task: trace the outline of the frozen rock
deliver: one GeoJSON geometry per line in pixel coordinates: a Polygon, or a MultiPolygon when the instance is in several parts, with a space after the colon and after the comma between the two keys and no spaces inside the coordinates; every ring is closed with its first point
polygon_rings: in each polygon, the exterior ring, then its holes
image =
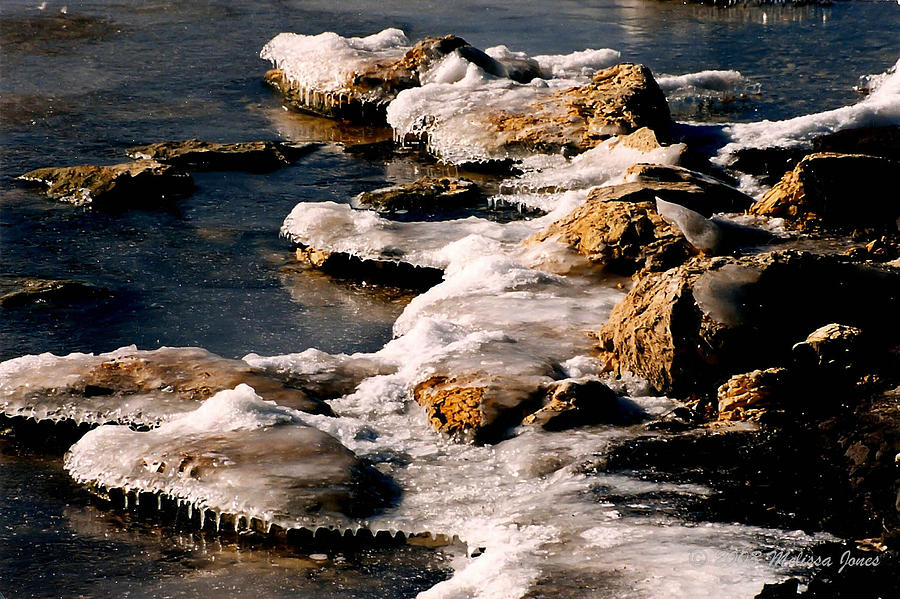
{"type": "Polygon", "coordinates": [[[425,176],[411,183],[383,188],[359,194],[355,200],[358,205],[380,212],[412,211],[434,213],[451,211],[471,206],[483,201],[484,197],[478,187],[473,181],[462,178],[436,178],[425,176]]]}
{"type": "Polygon", "coordinates": [[[233,143],[220,143],[191,139],[184,141],[168,141],[130,148],[126,153],[130,158],[153,160],[160,163],[167,164],[186,170],[202,170],[206,171],[225,170],[237,170],[255,172],[265,172],[288,166],[304,155],[319,147],[317,143],[303,143],[297,144],[273,141],[260,141],[233,143]]]}
{"type": "Polygon", "coordinates": [[[830,322],[844,322],[873,332],[873,343],[889,344],[900,331],[900,318],[894,306],[900,298],[900,275],[892,270],[845,263],[840,257],[793,252],[775,252],[739,258],[696,258],[677,268],[642,278],[615,309],[599,333],[601,347],[608,352],[614,368],[643,376],[655,391],[683,396],[693,393],[709,394],[732,375],[757,369],[788,365],[791,361],[791,347],[814,329],[830,322]]]}
{"type": "Polygon", "coordinates": [[[406,39],[399,30],[386,30],[368,38],[341,38],[335,34],[322,34],[318,36],[301,36],[283,33],[270,41],[262,51],[261,56],[274,62],[278,68],[268,71],[264,79],[279,91],[292,106],[324,116],[350,121],[379,123],[385,121],[385,107],[400,91],[420,85],[420,75],[437,61],[457,49],[469,44],[454,35],[426,38],[411,47],[404,45],[406,39]],[[329,61],[328,50],[337,55],[332,57],[335,67],[325,76],[316,72],[315,60],[329,61]],[[373,40],[379,36],[386,38],[384,44],[373,40]],[[395,32],[392,37],[384,34],[395,32]]]}
{"type": "Polygon", "coordinates": [[[17,179],[44,186],[49,197],[78,206],[93,206],[112,209],[121,209],[138,206],[154,206],[189,195],[194,187],[192,177],[176,167],[149,160],[139,160],[134,162],[107,166],[82,166],[41,168],[22,175],[17,179]]]}
{"type": "Polygon", "coordinates": [[[594,147],[609,137],[633,133],[643,127],[647,127],[663,137],[668,137],[671,119],[666,99],[648,68],[642,65],[623,63],[596,72],[590,84],[558,91],[534,103],[527,112],[516,113],[500,110],[488,114],[486,119],[492,129],[504,137],[507,148],[550,153],[566,152],[570,154],[577,154],[594,147]]]}
{"type": "Polygon", "coordinates": [[[692,211],[701,219],[716,212],[731,212],[745,209],[753,200],[735,189],[704,175],[678,167],[638,164],[626,170],[626,183],[592,190],[585,204],[531,238],[529,242],[559,241],[588,257],[590,261],[619,274],[661,271],[681,264],[699,249],[708,250],[714,248],[693,246],[679,227],[660,215],[657,200],[663,198],[670,203],[692,211]]]}
{"type": "Polygon", "coordinates": [[[884,158],[855,154],[816,153],[806,156],[793,170],[789,172],[750,209],[751,214],[785,219],[789,225],[799,229],[822,227],[840,228],[858,226],[868,226],[897,230],[900,214],[900,200],[895,192],[896,178],[900,163],[884,158]]]}
{"type": "Polygon", "coordinates": [[[615,392],[599,380],[585,378],[556,381],[547,387],[545,403],[541,408],[524,419],[523,424],[538,425],[547,430],[561,430],[600,423],[611,424],[629,424],[641,420],[641,410],[631,409],[617,397],[615,392]]]}
{"type": "Polygon", "coordinates": [[[5,416],[52,422],[70,421],[79,424],[97,425],[107,423],[119,423],[142,427],[152,427],[173,416],[196,409],[199,402],[224,389],[230,389],[241,383],[249,384],[264,398],[294,409],[320,414],[333,414],[328,405],[301,390],[290,387],[241,361],[226,359],[199,348],[162,348],[151,351],[141,351],[132,346],[104,354],[30,355],[0,363],[0,413],[5,416]]]}
{"type": "Polygon", "coordinates": [[[333,437],[303,423],[298,412],[262,399],[252,388],[242,383],[232,390],[224,390],[207,399],[199,408],[172,419],[155,429],[141,433],[121,425],[105,425],[89,432],[68,451],[64,467],[76,481],[102,496],[111,497],[114,491],[123,494],[126,508],[130,494],[149,501],[155,507],[188,505],[187,520],[198,528],[230,526],[236,531],[249,529],[268,534],[274,525],[282,529],[327,527],[360,528],[353,518],[369,516],[391,497],[384,480],[333,437]]]}

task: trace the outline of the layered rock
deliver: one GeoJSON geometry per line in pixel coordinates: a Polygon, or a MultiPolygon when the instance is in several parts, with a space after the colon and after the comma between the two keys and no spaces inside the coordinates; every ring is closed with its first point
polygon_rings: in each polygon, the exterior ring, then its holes
{"type": "Polygon", "coordinates": [[[900,163],[885,158],[856,154],[817,153],[806,156],[793,170],[789,172],[750,209],[751,214],[773,217],[784,218],[788,225],[803,230],[821,227],[836,228],[869,227],[896,230],[900,211],[900,201],[892,190],[896,188],[896,177],[900,163]]]}
{"type": "Polygon", "coordinates": [[[312,266],[332,276],[353,278],[380,284],[394,285],[410,289],[426,290],[441,282],[443,278],[443,269],[421,266],[402,261],[366,259],[344,252],[331,252],[304,245],[299,243],[295,253],[298,261],[312,266]]]}
{"type": "Polygon", "coordinates": [[[196,409],[147,432],[135,431],[126,426],[106,425],[87,433],[66,455],[65,468],[77,482],[106,498],[122,497],[126,509],[132,497],[137,508],[142,498],[150,511],[161,510],[193,526],[253,530],[262,533],[301,527],[360,528],[353,518],[370,515],[390,499],[389,485],[334,438],[301,422],[294,411],[265,401],[250,387],[241,384],[233,390],[221,391],[196,409]],[[178,513],[182,505],[187,505],[186,514],[178,513]]]}
{"type": "Polygon", "coordinates": [[[112,295],[110,291],[98,286],[74,280],[24,280],[19,284],[19,288],[15,290],[0,296],[0,306],[7,307],[15,307],[31,305],[63,305],[105,299],[112,295]]]}
{"type": "Polygon", "coordinates": [[[302,143],[298,144],[273,141],[258,141],[234,143],[220,143],[191,139],[183,141],[167,141],[130,148],[126,152],[129,157],[140,160],[150,160],[188,170],[214,171],[219,170],[235,170],[255,172],[265,172],[291,165],[299,158],[319,147],[317,143],[302,143]]]}
{"type": "Polygon", "coordinates": [[[491,128],[506,139],[505,145],[511,150],[518,149],[537,152],[578,154],[594,147],[609,137],[633,133],[644,126],[666,139],[672,122],[665,97],[648,68],[642,65],[623,63],[597,72],[589,84],[559,91],[547,98],[536,102],[527,113],[493,112],[487,118],[491,128]]]}
{"type": "Polygon", "coordinates": [[[586,257],[593,263],[600,265],[617,274],[626,274],[662,271],[680,264],[698,252],[679,227],[662,216],[657,207],[657,198],[682,206],[703,216],[710,216],[716,212],[734,212],[746,209],[753,200],[735,189],[704,175],[678,167],[640,164],[627,169],[626,178],[630,182],[614,186],[597,188],[591,191],[585,204],[531,238],[528,242],[560,241],[586,257]]]}
{"type": "Polygon", "coordinates": [[[153,206],[189,195],[193,190],[193,180],[189,175],[176,167],[149,160],[139,160],[134,162],[107,166],[92,166],[52,167],[33,170],[18,177],[22,181],[43,186],[49,197],[78,206],[93,206],[112,209],[121,209],[138,206],[153,206]]]}
{"type": "Polygon", "coordinates": [[[241,361],[227,359],[198,348],[163,348],[151,351],[141,351],[131,347],[104,354],[75,354],[59,357],[48,354],[18,358],[0,363],[0,414],[8,418],[23,418],[31,420],[96,425],[107,423],[121,423],[139,427],[155,426],[171,416],[196,409],[199,403],[221,390],[230,389],[242,383],[250,385],[265,399],[293,409],[319,414],[332,415],[329,405],[299,389],[292,388],[241,361]]]}
{"type": "Polygon", "coordinates": [[[477,184],[470,180],[462,178],[435,178],[425,176],[411,183],[392,186],[361,193],[354,200],[359,206],[383,213],[403,211],[413,211],[433,213],[452,211],[475,205],[483,201],[484,197],[477,184]]]}
{"type": "Polygon", "coordinates": [[[679,395],[710,394],[731,375],[790,363],[792,346],[806,337],[810,331],[829,323],[840,322],[872,331],[872,343],[888,344],[900,330],[900,316],[894,307],[900,299],[900,275],[897,271],[847,263],[839,257],[792,252],[774,252],[739,258],[696,258],[677,268],[641,279],[613,312],[599,334],[601,348],[607,352],[614,369],[636,373],[645,378],[657,392],[679,395]]]}
{"type": "Polygon", "coordinates": [[[792,381],[789,371],[784,368],[772,368],[763,370],[757,370],[733,376],[720,386],[717,393],[719,420],[752,420],[767,408],[778,407],[789,401],[792,390],[792,381]]]}

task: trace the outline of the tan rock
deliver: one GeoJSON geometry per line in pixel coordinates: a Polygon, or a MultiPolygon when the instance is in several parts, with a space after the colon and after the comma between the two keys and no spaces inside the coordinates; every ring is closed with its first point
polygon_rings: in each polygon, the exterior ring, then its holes
{"type": "Polygon", "coordinates": [[[718,388],[717,398],[718,404],[719,420],[743,420],[748,419],[748,411],[783,406],[790,401],[791,387],[790,373],[784,368],[772,368],[764,370],[756,370],[746,373],[733,376],[718,388]]]}
{"type": "Polygon", "coordinates": [[[664,96],[648,68],[642,65],[623,63],[597,72],[589,84],[560,91],[536,103],[528,113],[521,114],[499,111],[488,115],[490,126],[498,132],[507,135],[506,146],[531,151],[555,153],[561,151],[577,154],[594,147],[609,137],[632,133],[645,126],[666,138],[672,122],[670,112],[664,96]]]}
{"type": "Polygon", "coordinates": [[[359,194],[355,200],[360,206],[382,212],[408,211],[437,212],[456,210],[476,204],[483,200],[483,196],[478,187],[473,181],[462,178],[436,178],[425,176],[411,183],[383,188],[359,194]]]}
{"type": "Polygon", "coordinates": [[[622,408],[614,391],[598,380],[584,379],[568,379],[563,381],[554,382],[547,387],[545,403],[543,407],[523,419],[523,424],[540,426],[546,430],[562,430],[575,427],[602,423],[613,424],[623,424],[633,422],[641,417],[622,408]]]}
{"type": "Polygon", "coordinates": [[[752,203],[752,199],[730,187],[698,173],[677,167],[641,164],[630,168],[625,176],[632,182],[614,186],[597,188],[591,191],[585,204],[529,239],[529,243],[555,240],[564,243],[596,264],[618,274],[657,272],[679,265],[697,252],[679,229],[661,216],[656,209],[656,197],[687,207],[707,217],[715,212],[730,212],[744,209],[752,203]]]}
{"type": "Polygon", "coordinates": [[[416,386],[414,390],[414,397],[419,405],[425,408],[430,423],[435,430],[449,434],[462,433],[483,426],[482,404],[488,390],[487,386],[473,385],[462,383],[457,379],[441,376],[435,376],[427,379],[416,386]]]}
{"type": "Polygon", "coordinates": [[[232,143],[220,143],[192,139],[183,141],[168,141],[130,148],[125,152],[130,158],[151,160],[189,170],[238,170],[256,172],[264,172],[288,166],[304,155],[319,147],[319,144],[311,143],[294,144],[285,142],[259,141],[232,143]]]}
{"type": "Polygon", "coordinates": [[[146,205],[154,205],[189,195],[193,190],[193,181],[189,175],[175,167],[148,160],[139,160],[133,162],[108,166],[91,166],[53,167],[37,169],[21,175],[18,179],[30,183],[38,184],[44,187],[49,197],[78,206],[88,205],[107,208],[124,208],[146,205]]]}
{"type": "Polygon", "coordinates": [[[873,332],[883,344],[900,335],[900,315],[894,306],[900,301],[900,274],[893,271],[843,262],[840,257],[793,252],[776,252],[738,258],[696,258],[670,271],[646,275],[613,310],[608,321],[598,333],[601,349],[606,351],[614,370],[633,372],[645,378],[657,392],[677,395],[710,394],[733,374],[791,362],[791,347],[824,322],[845,322],[873,332]]]}
{"type": "Polygon", "coordinates": [[[900,172],[900,163],[885,158],[854,154],[817,153],[806,156],[793,170],[789,172],[748,211],[752,214],[786,219],[788,226],[803,230],[819,227],[840,228],[866,226],[896,230],[900,211],[900,197],[895,193],[897,172],[900,172]]]}

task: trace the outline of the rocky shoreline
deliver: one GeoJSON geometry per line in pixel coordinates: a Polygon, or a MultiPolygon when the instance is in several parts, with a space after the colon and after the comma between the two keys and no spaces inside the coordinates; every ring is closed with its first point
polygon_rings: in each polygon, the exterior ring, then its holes
{"type": "MultiPolygon", "coordinates": [[[[367,123],[391,122],[390,103],[429,84],[430,70],[452,59],[515,91],[538,81],[522,110],[490,111],[482,117],[495,142],[484,154],[522,166],[538,153],[573,160],[596,153],[622,153],[628,165],[598,186],[588,185],[582,203],[515,228],[473,223],[492,243],[477,258],[500,259],[500,246],[533,260],[515,266],[523,278],[498,291],[517,301],[526,292],[576,306],[595,289],[623,289],[607,320],[571,324],[534,319],[502,338],[453,337],[445,354],[390,358],[385,355],[326,357],[323,372],[226,360],[197,348],[123,349],[106,355],[26,356],[0,364],[0,408],[4,435],[39,445],[45,432],[66,429],[73,442],[64,461],[74,479],[102,497],[167,504],[170,512],[188,505],[188,520],[203,530],[208,519],[259,535],[295,530],[368,531],[368,519],[401,501],[392,477],[316,426],[342,415],[327,402],[357,391],[368,378],[395,376],[433,430],[455,441],[495,444],[530,430],[549,435],[587,425],[629,427],[638,434],[614,443],[597,462],[579,465],[583,474],[622,473],[645,480],[709,485],[715,495],[678,506],[681,518],[833,533],[856,557],[884,562],[868,590],[876,597],[896,580],[900,517],[900,203],[892,191],[899,168],[900,126],[847,129],[815,140],[805,149],[739,152],[724,171],[686,141],[677,139],[666,99],[647,66],[623,63],[596,70],[587,82],[546,92],[541,64],[526,57],[494,58],[453,35],[375,50],[342,75],[342,88],[318,90],[279,68],[264,75],[289,105],[327,117],[367,123]],[[636,376],[678,406],[655,418],[633,407],[613,382],[636,376]],[[757,200],[733,186],[739,175],[753,175],[774,185],[757,200]],[[565,367],[558,355],[585,357],[587,366],[565,367]],[[669,152],[672,164],[641,161],[654,152],[669,152]],[[260,487],[272,492],[259,501],[260,487]]],[[[291,214],[282,230],[299,260],[334,275],[425,290],[411,305],[426,314],[464,268],[445,252],[407,251],[399,213],[444,232],[436,215],[461,213],[488,202],[480,186],[467,178],[427,178],[363,193],[349,206],[318,206],[320,213],[291,214]],[[352,236],[370,241],[366,254],[345,243],[352,236]]],[[[272,142],[221,144],[192,140],[133,147],[132,163],[33,170],[19,179],[44,185],[49,196],[75,205],[121,209],[184,197],[194,186],[188,170],[270,171],[290,164],[319,145],[272,142]]],[[[0,300],[4,310],[72,294],[94,297],[103,291],[66,281],[30,284],[0,300]]],[[[819,570],[802,596],[847,596],[859,580],[819,570]]],[[[453,161],[432,145],[435,128],[397,135],[395,145],[422,144],[442,160],[453,161]]],[[[478,307],[495,299],[469,280],[473,289],[468,306],[477,329],[478,307]]],[[[796,581],[764,589],[758,597],[798,597],[796,581]]],[[[394,327],[399,344],[426,318],[394,327]]],[[[276,62],[280,42],[276,37],[262,54],[276,62]]],[[[404,530],[407,536],[448,531],[404,530]]],[[[466,228],[453,245],[473,238],[466,228]]],[[[527,298],[510,312],[529,310],[527,298]]]]}

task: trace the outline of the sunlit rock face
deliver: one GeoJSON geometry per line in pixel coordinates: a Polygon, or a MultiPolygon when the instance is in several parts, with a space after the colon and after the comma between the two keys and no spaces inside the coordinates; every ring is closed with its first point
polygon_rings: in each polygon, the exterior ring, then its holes
{"type": "Polygon", "coordinates": [[[896,271],[848,263],[842,257],[793,252],[774,252],[739,258],[697,258],[677,268],[643,278],[614,310],[599,334],[601,348],[608,351],[617,369],[634,372],[646,378],[657,392],[685,395],[693,393],[710,394],[731,375],[781,365],[790,360],[791,348],[813,330],[828,323],[841,322],[868,330],[888,344],[900,329],[895,303],[899,300],[900,280],[896,271]]]}
{"type": "Polygon", "coordinates": [[[243,383],[251,385],[263,398],[297,410],[320,414],[332,414],[327,404],[260,372],[242,361],[226,359],[199,348],[163,348],[151,351],[141,351],[132,346],[104,354],[71,354],[65,357],[46,354],[19,357],[0,364],[0,408],[4,416],[54,422],[69,421],[76,424],[97,425],[107,423],[118,423],[141,427],[154,426],[172,416],[196,409],[200,402],[219,392],[243,383]]]}
{"type": "Polygon", "coordinates": [[[104,425],[88,433],[66,454],[65,467],[75,480],[102,495],[121,494],[125,501],[156,500],[156,508],[188,505],[187,518],[196,526],[212,525],[271,532],[272,528],[322,527],[357,530],[361,525],[353,519],[371,514],[391,499],[390,485],[376,472],[368,468],[349,450],[328,434],[304,424],[299,412],[265,401],[244,383],[232,390],[220,391],[195,410],[174,418],[152,430],[140,433],[122,425],[104,425]]]}

